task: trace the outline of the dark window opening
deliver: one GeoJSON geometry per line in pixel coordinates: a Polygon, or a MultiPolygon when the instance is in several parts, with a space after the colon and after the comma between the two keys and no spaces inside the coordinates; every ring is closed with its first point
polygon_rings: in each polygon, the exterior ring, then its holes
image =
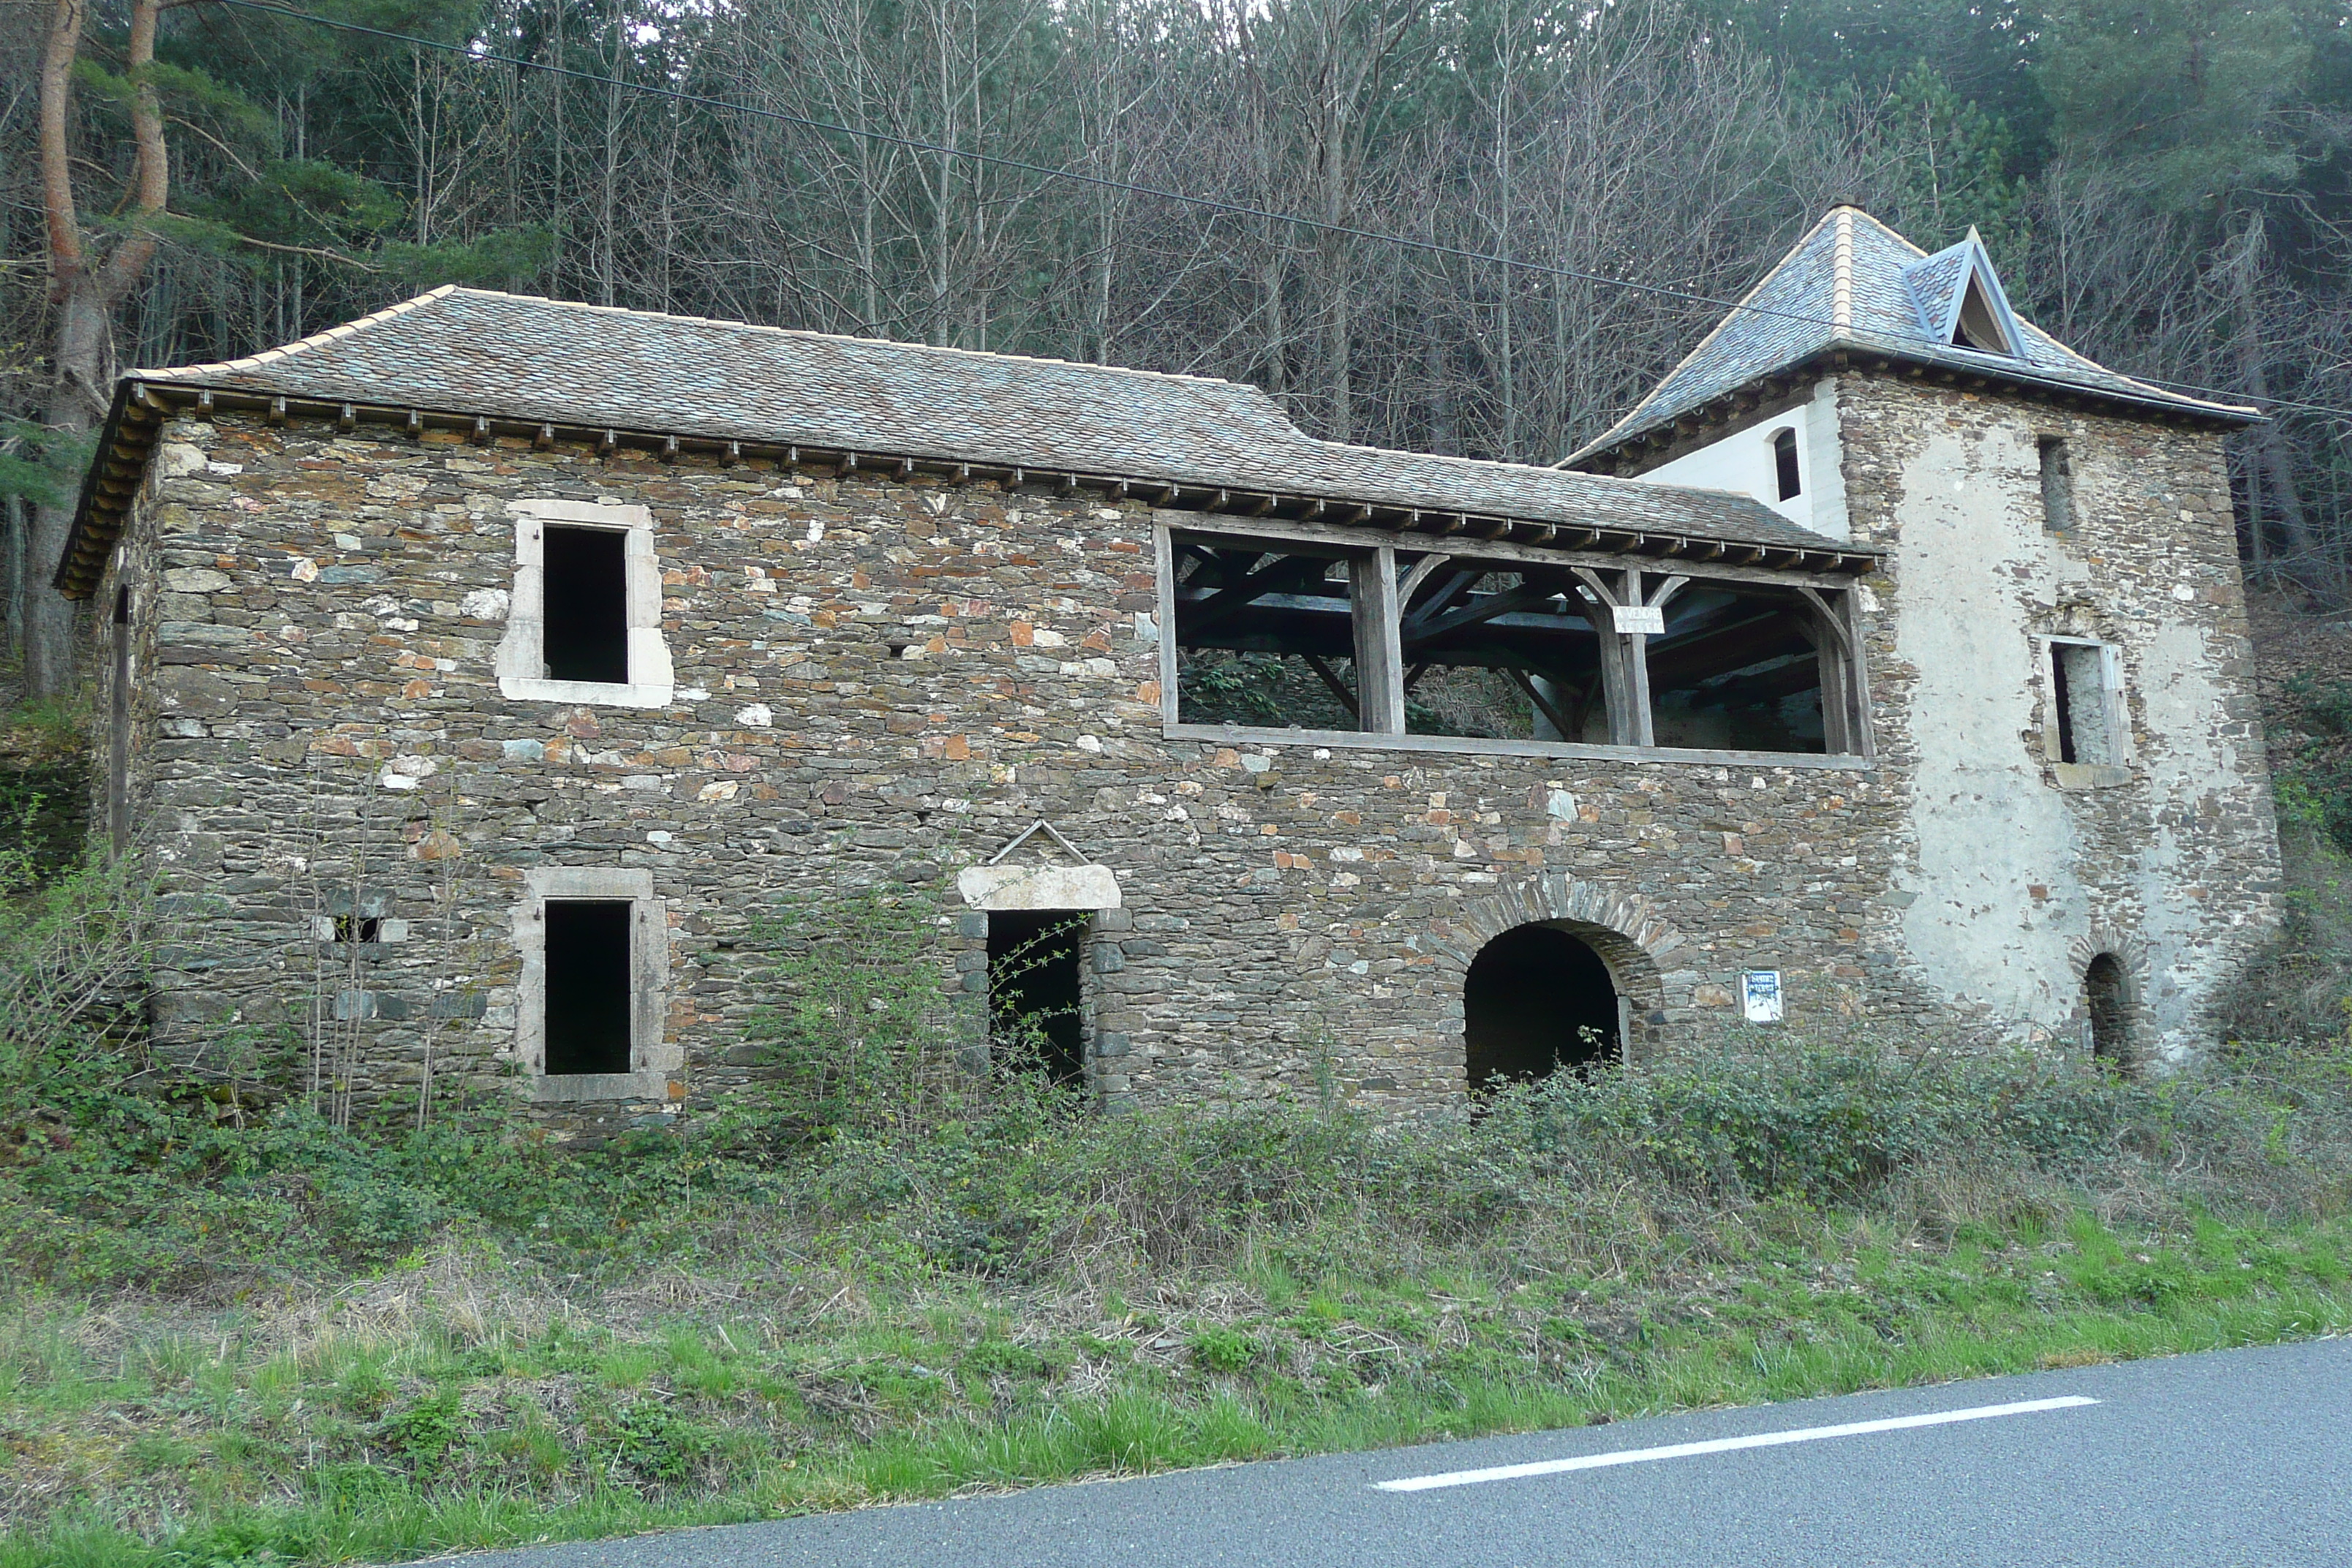
{"type": "Polygon", "coordinates": [[[1656,745],[1677,748],[1814,753],[1850,751],[1843,731],[1845,665],[1843,648],[1812,604],[1790,593],[1712,582],[1694,582],[1668,603],[1664,634],[1649,637],[1647,655],[1656,745]]]}
{"type": "Polygon", "coordinates": [[[1179,536],[1174,543],[1178,716],[1181,722],[1354,731],[1362,728],[1355,668],[1357,635],[1348,562],[1332,552],[1179,536]]]}
{"type": "Polygon", "coordinates": [[[632,904],[626,901],[550,900],[545,905],[545,1072],[551,1076],[625,1073],[630,1071],[632,1020],[631,953],[632,904]]]}
{"type": "Polygon", "coordinates": [[[1965,281],[1965,292],[1952,338],[1954,345],[1989,353],[2011,353],[2015,352],[2001,323],[2000,315],[1978,275],[1972,269],[1965,281]]]}
{"type": "Polygon", "coordinates": [[[1772,439],[1776,473],[1778,499],[1783,501],[1799,497],[1801,492],[1801,481],[1795,430],[1783,428],[1772,439]]]}
{"type": "Polygon", "coordinates": [[[2045,437],[2039,441],[2039,468],[2045,531],[2063,533],[2073,527],[2071,465],[2067,442],[2062,438],[2045,437]]]}
{"type": "Polygon", "coordinates": [[[2052,714],[2057,745],[2057,761],[2066,763],[2113,764],[2119,761],[2105,679],[2105,650],[2096,644],[2053,642],[2051,647],[2052,714]]]}
{"type": "Polygon", "coordinates": [[[124,848],[130,834],[129,752],[131,733],[130,690],[131,667],[131,594],[126,587],[118,589],[112,615],[107,794],[108,827],[110,845],[117,854],[124,848]]]}
{"type": "Polygon", "coordinates": [[[1420,572],[1421,562],[1399,563],[1411,594],[1401,607],[1400,628],[1407,733],[1451,737],[1608,742],[1610,735],[1601,670],[1602,646],[1593,620],[1592,600],[1567,572],[1494,571],[1474,562],[1439,561],[1420,572]]]}
{"type": "Polygon", "coordinates": [[[1084,1079],[1081,960],[1087,917],[1066,911],[992,911],[988,917],[988,971],[992,1046],[1018,1064],[1036,1066],[1055,1083],[1076,1086],[1084,1079]]]}
{"type": "Polygon", "coordinates": [[[2120,963],[2113,953],[2101,953],[2093,958],[2084,973],[2084,1003],[2090,1026],[2090,1044],[2094,1059],[2120,1070],[2130,1066],[2131,1058],[2124,972],[2120,963]]]}
{"type": "Polygon", "coordinates": [[[1482,948],[1467,972],[1464,993],[1468,1080],[1474,1092],[1538,1079],[1564,1067],[1577,1068],[1615,1060],[1621,1052],[1619,996],[1607,966],[1591,948],[1566,931],[1530,923],[1502,933],[1482,948]]]}
{"type": "Polygon", "coordinates": [[[381,938],[381,921],[379,918],[341,914],[333,917],[333,940],[339,943],[377,943],[381,938]]]}
{"type": "Polygon", "coordinates": [[[544,540],[543,605],[543,651],[550,679],[625,684],[629,680],[627,635],[626,534],[614,530],[548,527],[544,540]]]}

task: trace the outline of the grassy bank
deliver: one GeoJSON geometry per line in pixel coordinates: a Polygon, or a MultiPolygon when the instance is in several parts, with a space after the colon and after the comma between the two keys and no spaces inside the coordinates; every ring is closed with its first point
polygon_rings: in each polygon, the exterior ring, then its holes
{"type": "Polygon", "coordinates": [[[1486,1115],[1400,1127],[1313,1105],[1208,1108],[1186,1116],[1096,1120],[1015,1078],[949,1113],[809,1126],[793,1116],[652,1134],[587,1156],[551,1153],[486,1105],[396,1133],[338,1132],[294,1104],[239,1121],[80,1068],[50,1077],[0,1177],[0,1239],[11,1267],[0,1330],[0,1564],[333,1562],[733,1519],[1055,1479],[1515,1429],[2274,1340],[2352,1330],[2352,1082],[2336,1050],[2239,1049],[2208,1075],[2151,1087],[2016,1057],[1937,1053],[1927,1041],[1857,1037],[1747,1048],[1510,1095],[1486,1115]]]}

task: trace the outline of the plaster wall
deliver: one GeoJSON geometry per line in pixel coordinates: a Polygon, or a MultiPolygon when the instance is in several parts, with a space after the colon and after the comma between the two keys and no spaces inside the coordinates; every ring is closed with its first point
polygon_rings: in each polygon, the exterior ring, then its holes
{"type": "Polygon", "coordinates": [[[2276,921],[2277,852],[2227,488],[2219,439],[1874,379],[1847,393],[1848,483],[1860,535],[1894,546],[1885,596],[1893,652],[1882,721],[1900,734],[1891,758],[1908,779],[1905,846],[1892,886],[1909,968],[1934,996],[2026,1038],[2078,1037],[2085,1023],[2081,967],[2097,952],[2116,952],[2131,975],[2137,1049],[2149,1058],[2178,1062],[2200,1047],[2203,1014],[2276,921]],[[2095,639],[2119,650],[2127,765],[2106,771],[2057,764],[2048,637],[2095,639]],[[2067,440],[2076,485],[2075,526],[2055,534],[2042,526],[2037,441],[2067,440]]]}
{"type": "Polygon", "coordinates": [[[1751,496],[1793,523],[1838,540],[1849,539],[1841,453],[1837,378],[1826,377],[1815,383],[1808,395],[1765,412],[1748,415],[1739,427],[1641,475],[1643,479],[1683,487],[1725,490],[1751,496]],[[1794,431],[1801,487],[1799,496],[1780,500],[1774,438],[1783,429],[1794,431]]]}

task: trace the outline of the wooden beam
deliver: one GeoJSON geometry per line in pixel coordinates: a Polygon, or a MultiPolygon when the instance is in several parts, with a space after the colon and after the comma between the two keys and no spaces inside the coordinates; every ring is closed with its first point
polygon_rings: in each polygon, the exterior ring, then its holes
{"type": "Polygon", "coordinates": [[[1319,655],[1308,652],[1299,655],[1342,706],[1343,710],[1352,713],[1360,713],[1360,702],[1357,693],[1344,683],[1319,655]]]}
{"type": "Polygon", "coordinates": [[[1399,584],[1397,595],[1401,609],[1409,605],[1413,595],[1433,574],[1449,562],[1451,557],[1441,552],[1432,552],[1418,561],[1399,584]]]}

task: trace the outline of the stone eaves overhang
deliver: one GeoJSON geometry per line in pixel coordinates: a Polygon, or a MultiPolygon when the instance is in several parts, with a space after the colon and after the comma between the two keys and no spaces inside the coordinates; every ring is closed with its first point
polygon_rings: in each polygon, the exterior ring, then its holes
{"type": "Polygon", "coordinates": [[[2231,432],[2266,423],[2268,417],[2254,409],[2157,395],[2138,397],[2123,389],[2100,387],[2063,377],[2038,374],[2030,368],[1987,364],[1980,356],[1948,357],[1850,343],[1832,345],[1603,445],[1589,447],[1561,461],[1560,468],[1612,477],[1636,477],[1706,441],[1757,407],[1787,402],[1824,374],[1853,374],[1886,376],[1966,392],[2005,391],[2053,407],[2119,414],[2157,423],[2231,432]]]}
{"type": "Polygon", "coordinates": [[[249,412],[275,426],[299,420],[351,431],[368,424],[421,436],[426,430],[463,432],[476,445],[521,438],[542,449],[559,444],[586,445],[607,456],[627,447],[669,460],[687,453],[715,457],[727,466],[752,458],[908,478],[920,474],[1069,494],[1091,490],[1112,500],[1139,499],[1158,508],[1249,518],[1282,518],[1428,536],[1431,542],[1491,541],[1560,551],[1857,576],[1877,569],[1884,552],[1824,538],[1818,548],[1780,539],[1747,541],[1609,521],[1567,522],[1403,506],[1393,501],[1274,489],[1228,489],[1150,475],[1082,472],[946,460],[928,456],[509,418],[452,409],[308,399],[180,380],[149,381],[129,376],[119,384],[54,584],[68,598],[85,599],[95,592],[166,419],[177,413],[249,412]]]}

